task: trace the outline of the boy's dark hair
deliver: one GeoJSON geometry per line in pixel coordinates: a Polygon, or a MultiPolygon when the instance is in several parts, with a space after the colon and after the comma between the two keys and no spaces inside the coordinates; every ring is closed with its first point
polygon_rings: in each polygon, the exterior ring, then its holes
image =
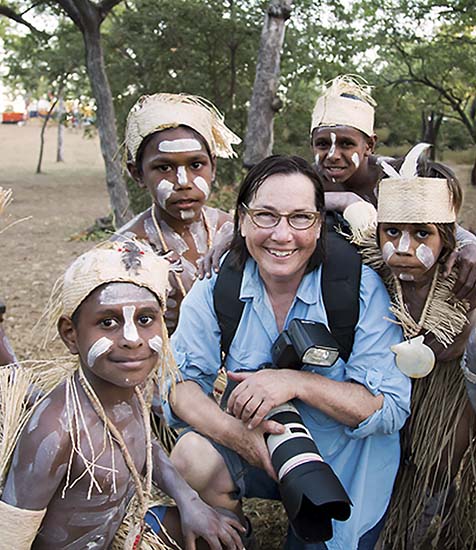
{"type": "MultiPolygon", "coordinates": [[[[145,149],[147,145],[156,134],[162,131],[171,128],[164,128],[163,130],[159,130],[148,135],[144,139],[141,143],[137,151],[135,163],[136,168],[140,176],[143,176],[142,162],[145,149]]],[[[211,153],[210,148],[207,142],[202,135],[192,128],[188,126],[184,125],[179,125],[178,128],[184,128],[191,132],[198,141],[204,146],[211,161],[213,162],[214,158],[211,153]]]]}
{"type": "Polygon", "coordinates": [[[243,204],[248,204],[266,179],[273,175],[280,174],[300,174],[308,178],[313,183],[316,209],[321,215],[321,233],[314,252],[309,261],[306,272],[312,271],[322,262],[325,256],[325,219],[324,196],[322,177],[307,161],[298,156],[274,155],[266,158],[251,168],[241,183],[237,196],[234,219],[234,234],[230,249],[230,256],[233,266],[242,270],[249,255],[245,241],[240,232],[240,215],[243,211],[243,204]]]}

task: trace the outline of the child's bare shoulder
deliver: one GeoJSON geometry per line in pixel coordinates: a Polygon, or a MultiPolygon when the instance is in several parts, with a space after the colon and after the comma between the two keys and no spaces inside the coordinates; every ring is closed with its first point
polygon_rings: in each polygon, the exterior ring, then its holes
{"type": "Polygon", "coordinates": [[[217,216],[217,228],[219,229],[224,223],[229,222],[233,222],[233,218],[231,214],[222,210],[215,208],[209,207],[205,207],[208,209],[206,210],[215,211],[217,216]]]}
{"type": "Polygon", "coordinates": [[[119,237],[116,235],[127,236],[133,236],[138,239],[149,240],[146,232],[144,223],[147,218],[150,217],[150,209],[146,209],[146,210],[137,215],[131,220],[118,229],[116,233],[110,240],[117,240],[119,237]]]}

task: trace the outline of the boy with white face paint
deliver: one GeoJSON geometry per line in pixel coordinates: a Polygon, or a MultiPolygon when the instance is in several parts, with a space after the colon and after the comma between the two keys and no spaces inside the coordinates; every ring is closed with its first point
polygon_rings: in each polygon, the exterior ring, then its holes
{"type": "Polygon", "coordinates": [[[232,233],[231,215],[205,205],[216,173],[216,157],[230,158],[235,154],[231,145],[240,143],[240,139],[225,126],[222,116],[213,105],[195,96],[168,94],[157,94],[140,98],[128,115],[125,139],[129,172],[140,187],[147,188],[152,198],[152,206],[119,231],[124,234],[148,241],[159,254],[171,252],[170,260],[180,263],[181,273],[174,272],[170,278],[171,287],[166,316],[166,321],[169,334],[175,329],[180,303],[195,279],[198,263],[214,244],[232,233]]]}
{"type": "MultiPolygon", "coordinates": [[[[168,283],[168,262],[159,256],[146,244],[128,240],[107,243],[82,255],[67,270],[50,303],[50,321],[58,317],[58,332],[71,353],[78,356],[78,363],[70,368],[64,368],[53,390],[35,403],[18,438],[9,471],[0,472],[0,479],[4,480],[0,505],[0,549],[105,549],[168,548],[160,519],[182,548],[195,549],[195,540],[201,537],[214,548],[241,548],[240,524],[232,518],[223,516],[205,504],[177,473],[159,444],[152,435],[149,419],[153,388],[169,389],[166,380],[175,380],[176,366],[170,353],[163,315],[168,283]],[[175,499],[178,508],[152,508],[152,482],[175,499]]],[[[18,365],[13,376],[20,378],[24,367],[18,365]]],[[[4,412],[2,426],[7,434],[5,423],[11,421],[4,412]]]]}
{"type": "Polygon", "coordinates": [[[456,236],[456,216],[462,202],[462,190],[453,173],[442,165],[428,161],[420,156],[425,147],[416,146],[398,168],[385,167],[390,177],[380,181],[377,212],[377,232],[362,241],[363,261],[378,271],[384,280],[392,300],[392,312],[403,329],[405,341],[391,348],[396,355],[397,366],[413,379],[411,416],[404,431],[406,446],[403,450],[405,456],[389,510],[385,536],[388,547],[401,550],[410,547],[419,548],[429,536],[437,548],[475,548],[476,538],[472,528],[476,504],[468,488],[476,481],[473,469],[469,466],[472,459],[472,442],[476,421],[468,396],[475,394],[476,371],[474,302],[458,300],[453,291],[457,276],[454,272],[446,280],[443,276],[443,265],[446,259],[459,245],[456,236]],[[455,480],[459,475],[461,484],[456,486],[455,480]]]}

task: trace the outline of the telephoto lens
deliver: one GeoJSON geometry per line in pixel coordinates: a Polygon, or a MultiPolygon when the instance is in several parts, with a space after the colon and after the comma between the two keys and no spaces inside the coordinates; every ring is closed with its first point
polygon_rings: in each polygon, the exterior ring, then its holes
{"type": "Polygon", "coordinates": [[[293,529],[297,537],[306,543],[314,543],[328,541],[333,537],[332,520],[346,521],[350,516],[352,503],[342,485],[330,466],[322,458],[315,442],[296,408],[289,402],[271,410],[266,418],[285,425],[285,433],[277,435],[266,434],[266,442],[278,480],[282,501],[293,529]]]}

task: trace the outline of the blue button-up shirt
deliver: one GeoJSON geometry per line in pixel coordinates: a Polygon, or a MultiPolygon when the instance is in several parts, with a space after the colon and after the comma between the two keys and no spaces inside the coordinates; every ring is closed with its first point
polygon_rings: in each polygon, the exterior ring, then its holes
{"type": "MultiPolygon", "coordinates": [[[[397,369],[390,346],[402,340],[401,329],[389,320],[389,297],[380,278],[368,267],[362,266],[359,321],[356,327],[353,350],[346,364],[341,358],[331,368],[311,367],[305,368],[337,381],[353,381],[364,385],[373,395],[382,394],[384,398],[382,407],[355,428],[348,427],[315,408],[299,400],[294,402],[326,461],[330,464],[346,489],[353,503],[351,518],[345,522],[333,522],[334,534],[332,540],[326,543],[330,550],[349,550],[357,547],[359,538],[380,520],[388,505],[400,459],[399,432],[409,413],[411,385],[409,379],[397,369]]],[[[213,304],[214,278],[197,281],[182,303],[178,327],[172,338],[174,354],[184,380],[191,380],[199,384],[205,393],[210,394],[221,363],[220,332],[213,304]]],[[[261,364],[271,362],[271,347],[279,334],[274,314],[256,263],[248,258],[244,271],[239,299],[246,304],[226,360],[226,370],[256,370],[261,364]]],[[[321,293],[321,269],[304,276],[286,319],[285,329],[292,318],[302,318],[328,324],[326,312],[321,293]]],[[[170,414],[171,422],[178,420],[170,414]]]]}

